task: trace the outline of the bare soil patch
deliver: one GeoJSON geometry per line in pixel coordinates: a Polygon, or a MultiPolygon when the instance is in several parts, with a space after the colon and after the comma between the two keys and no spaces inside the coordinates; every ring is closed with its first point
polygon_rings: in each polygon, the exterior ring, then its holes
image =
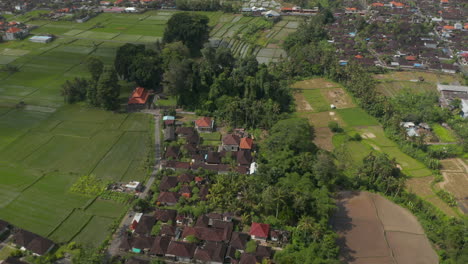
{"type": "Polygon", "coordinates": [[[307,111],[313,111],[313,109],[309,103],[307,101],[302,93],[298,92],[297,92],[293,94],[295,95],[294,96],[296,104],[296,111],[300,112],[307,111]]]}
{"type": "Polygon", "coordinates": [[[292,88],[305,89],[323,89],[330,88],[339,87],[339,85],[335,83],[329,81],[323,78],[314,78],[316,79],[311,79],[298,82],[291,86],[292,88]]]}
{"type": "Polygon", "coordinates": [[[374,134],[370,132],[366,132],[361,135],[361,136],[366,139],[369,139],[376,138],[375,134],[374,134]]]}
{"type": "Polygon", "coordinates": [[[438,184],[442,188],[443,188],[454,195],[456,200],[459,208],[464,214],[468,214],[468,173],[460,173],[442,172],[444,177],[444,181],[438,184]]]}
{"type": "Polygon", "coordinates": [[[334,148],[332,141],[333,134],[329,128],[327,127],[321,127],[315,129],[315,134],[316,136],[313,142],[319,147],[328,151],[332,151],[334,148]]]}
{"type": "Polygon", "coordinates": [[[340,254],[343,261],[347,263],[357,263],[361,264],[378,263],[390,263],[394,264],[413,263],[421,263],[427,264],[438,263],[438,257],[425,235],[423,230],[416,218],[407,210],[393,203],[379,195],[366,192],[357,192],[343,191],[338,194],[337,199],[337,205],[338,209],[332,219],[332,224],[339,236],[340,254]]]}
{"type": "Polygon", "coordinates": [[[463,166],[456,160],[458,159],[446,159],[440,161],[442,166],[441,171],[448,171],[459,172],[463,172],[463,166]]]}
{"type": "Polygon", "coordinates": [[[338,115],[334,114],[335,112],[330,112],[335,115],[330,115],[330,113],[328,112],[322,112],[318,113],[312,113],[302,116],[304,117],[308,119],[309,119],[310,123],[314,125],[315,128],[326,127],[328,127],[328,122],[333,121],[337,122],[342,126],[344,126],[344,122],[342,120],[338,115]]]}
{"type": "Polygon", "coordinates": [[[334,88],[332,89],[322,90],[322,93],[324,97],[328,100],[330,104],[333,104],[339,109],[349,108],[356,107],[351,98],[342,88],[334,88]]]}
{"type": "Polygon", "coordinates": [[[406,181],[406,186],[409,191],[414,193],[423,198],[435,195],[430,187],[431,183],[434,179],[434,177],[433,176],[429,176],[427,177],[411,178],[406,181]]]}

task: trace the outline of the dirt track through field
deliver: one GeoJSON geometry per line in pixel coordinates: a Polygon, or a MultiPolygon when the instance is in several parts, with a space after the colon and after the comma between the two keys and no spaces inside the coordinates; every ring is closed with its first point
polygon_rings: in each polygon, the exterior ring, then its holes
{"type": "Polygon", "coordinates": [[[446,190],[455,196],[459,208],[464,214],[468,214],[468,166],[460,159],[447,159],[441,161],[442,167],[441,172],[444,178],[444,181],[439,183],[439,187],[446,190]]]}
{"type": "Polygon", "coordinates": [[[424,233],[423,229],[415,217],[408,210],[401,207],[379,195],[367,192],[359,192],[343,191],[338,194],[337,201],[337,211],[332,219],[332,223],[339,236],[340,256],[343,261],[347,263],[362,264],[380,263],[387,264],[432,264],[438,263],[438,257],[424,233]]]}

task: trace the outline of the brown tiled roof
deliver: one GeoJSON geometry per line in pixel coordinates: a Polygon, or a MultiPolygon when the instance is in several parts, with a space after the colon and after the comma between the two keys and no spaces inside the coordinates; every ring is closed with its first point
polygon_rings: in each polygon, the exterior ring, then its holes
{"type": "Polygon", "coordinates": [[[236,249],[241,250],[245,250],[246,245],[250,237],[248,234],[239,232],[233,232],[231,238],[230,242],[230,246],[236,249]]]}
{"type": "Polygon", "coordinates": [[[186,185],[185,185],[181,187],[179,191],[179,193],[183,195],[183,194],[187,194],[191,195],[192,193],[192,188],[190,186],[186,185]]]}
{"type": "Polygon", "coordinates": [[[141,249],[150,249],[152,246],[153,242],[153,238],[145,236],[139,236],[133,239],[132,248],[141,249]]]}
{"type": "Polygon", "coordinates": [[[152,216],[142,216],[136,227],[135,232],[136,233],[143,236],[144,235],[148,235],[150,234],[152,229],[156,222],[156,219],[152,216]]]}
{"type": "Polygon", "coordinates": [[[195,175],[188,173],[184,173],[178,176],[178,181],[182,183],[189,183],[193,181],[195,177],[195,175]]]}
{"type": "Polygon", "coordinates": [[[153,255],[165,255],[167,251],[171,238],[166,236],[157,236],[154,241],[149,253],[153,255]]]}
{"type": "Polygon", "coordinates": [[[165,153],[165,158],[168,159],[168,158],[177,159],[179,158],[179,148],[175,146],[168,146],[165,153]]]}
{"type": "Polygon", "coordinates": [[[28,250],[34,253],[41,255],[45,254],[51,248],[56,245],[52,242],[52,241],[48,239],[28,231],[20,229],[20,230],[15,233],[13,239],[15,244],[24,247],[28,250]]]}
{"type": "Polygon", "coordinates": [[[271,258],[272,256],[273,251],[272,251],[271,247],[270,247],[259,245],[257,247],[255,255],[258,257],[263,258],[271,258]]]}
{"type": "Polygon", "coordinates": [[[176,210],[166,209],[156,209],[154,214],[155,218],[157,221],[168,222],[169,220],[174,221],[177,214],[177,212],[176,210]]]}
{"type": "Polygon", "coordinates": [[[200,215],[202,216],[199,216],[195,225],[197,227],[208,227],[209,223],[209,219],[208,216],[204,215],[200,215]]]}
{"type": "Polygon", "coordinates": [[[8,228],[9,224],[8,222],[1,220],[0,221],[0,231],[2,231],[7,228],[8,228]]]}
{"type": "Polygon", "coordinates": [[[178,241],[171,241],[167,250],[166,254],[171,255],[177,256],[178,257],[189,258],[193,258],[194,253],[197,245],[190,243],[178,241]]]}
{"type": "Polygon", "coordinates": [[[257,258],[254,254],[248,253],[243,253],[241,256],[241,258],[239,264],[254,264],[261,263],[262,259],[258,257],[257,258]]]}
{"type": "Polygon", "coordinates": [[[180,169],[190,169],[190,163],[188,162],[170,161],[166,161],[165,166],[165,167],[169,168],[180,169]]]}
{"type": "Polygon", "coordinates": [[[176,236],[176,232],[177,228],[175,226],[167,225],[163,225],[161,228],[160,233],[158,233],[162,236],[176,236]]]}
{"type": "Polygon", "coordinates": [[[250,165],[250,164],[252,161],[252,157],[250,151],[245,150],[241,150],[237,152],[237,162],[241,165],[250,165]]]}
{"type": "Polygon", "coordinates": [[[227,135],[223,137],[222,141],[224,145],[234,145],[238,146],[240,143],[240,137],[238,135],[232,134],[227,134],[227,135]]]}
{"type": "Polygon", "coordinates": [[[156,201],[163,203],[177,203],[180,196],[178,193],[172,192],[161,192],[158,197],[158,200],[156,201]]]}
{"type": "Polygon", "coordinates": [[[188,135],[186,138],[186,142],[189,144],[194,145],[198,145],[200,141],[200,138],[198,134],[194,133],[195,134],[188,135]]]}
{"type": "Polygon", "coordinates": [[[227,228],[223,229],[222,228],[206,227],[199,226],[195,227],[185,227],[182,236],[182,238],[192,235],[201,240],[208,241],[219,242],[224,241],[228,241],[230,238],[230,234],[231,236],[232,229],[227,228]]]}
{"type": "Polygon", "coordinates": [[[225,244],[221,243],[212,242],[208,242],[202,247],[198,247],[196,250],[194,255],[194,259],[204,262],[224,262],[224,256],[225,258],[227,248],[225,244]]]}
{"type": "Polygon", "coordinates": [[[195,129],[192,127],[178,127],[176,130],[176,134],[184,136],[188,136],[196,133],[195,129]]]}
{"type": "Polygon", "coordinates": [[[206,160],[207,163],[214,164],[220,164],[221,162],[221,160],[220,153],[211,151],[209,151],[206,160]]]}
{"type": "Polygon", "coordinates": [[[169,189],[176,187],[178,183],[178,181],[177,177],[174,177],[164,176],[161,181],[161,182],[159,186],[159,190],[162,191],[169,191],[169,189]]]}
{"type": "Polygon", "coordinates": [[[127,251],[131,250],[132,247],[131,246],[133,242],[132,236],[131,238],[128,234],[125,234],[124,237],[122,237],[120,245],[119,244],[119,249],[123,251],[127,251]]]}

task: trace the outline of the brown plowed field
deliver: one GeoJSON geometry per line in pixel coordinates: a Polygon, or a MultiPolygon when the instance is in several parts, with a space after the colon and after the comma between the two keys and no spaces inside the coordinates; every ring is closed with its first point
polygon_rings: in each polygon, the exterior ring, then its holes
{"type": "Polygon", "coordinates": [[[343,261],[347,263],[362,264],[369,264],[373,263],[378,264],[433,264],[438,263],[438,257],[424,233],[422,228],[416,218],[407,210],[399,206],[379,195],[366,192],[355,192],[345,191],[339,193],[337,199],[337,210],[332,220],[332,224],[339,236],[340,254],[343,261]]]}
{"type": "Polygon", "coordinates": [[[439,187],[443,188],[454,195],[456,199],[459,208],[464,214],[468,214],[468,167],[463,160],[459,159],[449,159],[441,161],[442,167],[441,171],[444,178],[443,182],[439,183],[439,187]]]}

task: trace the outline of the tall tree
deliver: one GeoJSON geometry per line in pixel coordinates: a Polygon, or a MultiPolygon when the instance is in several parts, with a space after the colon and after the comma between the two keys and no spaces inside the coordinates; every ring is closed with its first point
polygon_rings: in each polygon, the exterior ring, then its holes
{"type": "Polygon", "coordinates": [[[97,84],[97,101],[104,109],[109,110],[114,110],[118,108],[118,98],[120,94],[120,87],[118,83],[117,73],[113,67],[105,67],[103,72],[97,84]]]}
{"type": "Polygon", "coordinates": [[[134,81],[140,86],[150,89],[155,89],[159,87],[163,72],[162,65],[162,60],[160,55],[158,52],[151,50],[147,50],[141,54],[137,55],[134,59],[128,70],[129,74],[129,80],[134,81]]]}
{"type": "Polygon", "coordinates": [[[163,42],[168,43],[176,41],[180,41],[190,49],[192,55],[198,55],[205,42],[208,40],[209,34],[209,28],[208,24],[209,20],[208,16],[193,13],[183,12],[182,13],[178,13],[172,16],[169,20],[166,27],[163,38],[163,42]]]}
{"type": "Polygon", "coordinates": [[[83,101],[86,97],[86,90],[89,84],[89,83],[86,79],[80,78],[76,78],[72,81],[68,80],[62,85],[61,95],[65,97],[64,98],[65,102],[71,104],[76,102],[83,101]]]}
{"type": "Polygon", "coordinates": [[[85,63],[87,68],[91,75],[94,82],[96,82],[100,79],[99,78],[103,71],[104,66],[103,62],[99,59],[95,57],[91,57],[87,59],[85,63]]]}
{"type": "Polygon", "coordinates": [[[128,43],[118,48],[115,59],[114,64],[115,69],[119,76],[125,79],[128,79],[130,74],[129,69],[133,62],[135,57],[139,54],[142,54],[145,50],[145,46],[143,45],[137,45],[128,43]]]}

